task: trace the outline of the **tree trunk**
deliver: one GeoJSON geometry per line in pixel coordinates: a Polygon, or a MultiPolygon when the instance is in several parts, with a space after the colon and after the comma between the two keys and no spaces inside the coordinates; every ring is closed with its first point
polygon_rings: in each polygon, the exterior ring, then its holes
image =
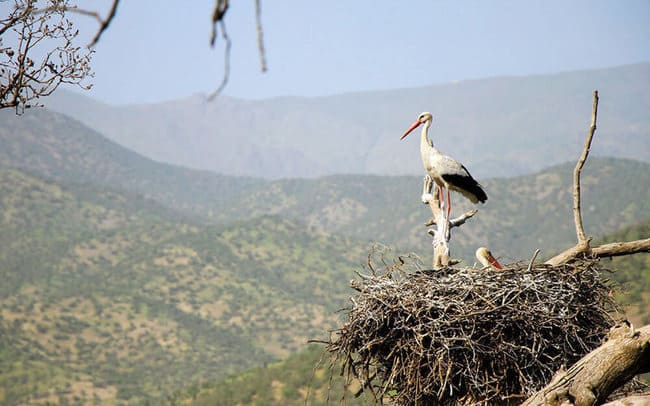
{"type": "Polygon", "coordinates": [[[563,405],[588,406],[602,404],[611,393],[638,374],[650,371],[650,324],[636,331],[630,324],[625,323],[612,328],[605,343],[582,358],[567,371],[559,371],[548,385],[528,399],[522,406],[535,406],[539,405],[558,406],[563,405]]]}

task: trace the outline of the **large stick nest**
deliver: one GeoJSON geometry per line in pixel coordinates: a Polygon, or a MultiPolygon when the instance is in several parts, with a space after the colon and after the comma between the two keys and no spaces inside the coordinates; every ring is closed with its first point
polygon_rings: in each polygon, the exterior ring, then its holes
{"type": "Polygon", "coordinates": [[[600,345],[609,328],[615,324],[618,310],[612,294],[612,285],[602,276],[603,270],[593,261],[575,263],[558,267],[543,265],[514,264],[503,271],[470,268],[429,271],[418,270],[415,260],[401,258],[377,273],[369,261],[370,274],[350,282],[359,293],[350,298],[352,305],[348,312],[348,320],[329,343],[328,350],[343,362],[343,373],[349,382],[356,378],[365,386],[364,391],[378,401],[388,396],[398,404],[487,404],[504,403],[527,397],[545,385],[557,370],[573,363],[600,345]]]}

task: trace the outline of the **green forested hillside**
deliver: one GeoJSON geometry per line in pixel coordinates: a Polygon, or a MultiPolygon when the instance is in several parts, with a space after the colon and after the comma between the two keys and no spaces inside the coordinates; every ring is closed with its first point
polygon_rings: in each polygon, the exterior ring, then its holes
{"type": "Polygon", "coordinates": [[[77,193],[74,186],[61,186],[12,169],[0,171],[1,222],[0,227],[0,338],[0,403],[11,405],[32,401],[88,401],[95,398],[129,400],[161,399],[181,387],[203,380],[215,380],[232,372],[284,357],[302,347],[309,338],[321,338],[336,325],[336,310],[344,305],[347,281],[363,257],[363,247],[347,239],[312,233],[290,221],[271,216],[225,227],[202,226],[172,218],[169,213],[144,200],[136,201],[125,195],[97,190],[94,199],[84,197],[90,192],[77,193]]]}
{"type": "MultiPolygon", "coordinates": [[[[247,214],[260,215],[268,211],[300,221],[318,230],[349,235],[357,239],[379,241],[405,249],[414,250],[427,257],[430,240],[423,225],[431,211],[419,201],[423,181],[418,177],[380,177],[351,175],[330,177],[313,180],[289,180],[273,182],[268,187],[257,189],[244,200],[238,200],[221,214],[226,217],[238,217],[247,214]],[[262,200],[265,205],[255,205],[262,200]]],[[[506,261],[530,257],[536,248],[542,249],[542,256],[549,256],[575,241],[572,208],[572,173],[574,164],[565,164],[528,176],[500,179],[487,179],[483,183],[489,197],[487,204],[478,206],[478,215],[453,233],[452,254],[471,262],[477,246],[486,245],[506,261]]],[[[585,229],[588,234],[598,236],[618,227],[630,225],[650,216],[650,165],[637,161],[597,158],[589,160],[583,171],[582,187],[585,229]]],[[[473,207],[458,194],[452,194],[454,209],[452,215],[459,215],[473,207]]]]}
{"type": "MultiPolygon", "coordinates": [[[[620,302],[626,306],[626,312],[635,325],[644,325],[650,323],[650,253],[640,253],[631,256],[615,257],[609,263],[603,261],[603,265],[615,271],[610,277],[621,284],[622,291],[620,295],[620,302]]],[[[600,239],[596,243],[606,243],[650,238],[650,220],[631,226],[600,239]]]]}
{"type": "Polygon", "coordinates": [[[350,386],[347,390],[343,391],[343,380],[336,365],[331,369],[329,354],[325,354],[322,346],[311,345],[304,350],[282,361],[258,367],[241,374],[236,375],[218,383],[205,383],[201,385],[194,385],[176,393],[171,399],[175,403],[197,406],[207,406],[222,405],[235,406],[256,405],[260,406],[307,405],[318,405],[331,404],[338,404],[345,398],[345,404],[354,405],[368,404],[368,400],[363,393],[360,397],[354,397],[360,386],[356,383],[350,386]]]}

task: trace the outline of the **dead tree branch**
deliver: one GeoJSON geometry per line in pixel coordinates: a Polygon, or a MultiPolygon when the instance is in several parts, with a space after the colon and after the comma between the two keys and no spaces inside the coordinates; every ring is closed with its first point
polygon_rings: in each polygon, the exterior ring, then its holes
{"type": "Polygon", "coordinates": [[[580,245],[588,244],[588,240],[585,235],[583,227],[580,202],[581,204],[581,196],[580,179],[581,171],[587,159],[596,128],[598,100],[598,92],[596,89],[593,94],[593,99],[591,123],[582,153],[578,161],[574,170],[573,177],[574,188],[573,193],[573,207],[574,219],[578,241],[580,245]]]}
{"type": "Polygon", "coordinates": [[[119,0],[114,0],[110,10],[106,19],[101,20],[101,24],[98,30],[93,39],[89,45],[89,47],[94,47],[99,40],[104,31],[108,28],[112,21],[115,16],[118,6],[119,0]]]}
{"type": "Polygon", "coordinates": [[[591,250],[591,257],[596,258],[612,257],[617,256],[629,255],[644,252],[650,252],[650,238],[645,239],[626,242],[618,242],[602,245],[591,250]]]}
{"type": "Polygon", "coordinates": [[[15,0],[13,9],[8,16],[0,20],[0,61],[0,108],[13,107],[19,115],[27,108],[39,106],[38,99],[53,93],[62,82],[77,85],[88,90],[91,86],[85,83],[92,74],[90,66],[92,51],[81,47],[75,44],[78,32],[64,13],[71,8],[68,4],[68,0],[50,0],[48,6],[38,7],[37,0],[15,0]],[[12,45],[5,46],[4,41],[12,45]]]}
{"type": "Polygon", "coordinates": [[[526,406],[545,405],[550,406],[568,405],[583,406],[600,404],[616,389],[638,374],[650,372],[650,325],[637,330],[627,323],[623,323],[612,328],[605,343],[585,356],[565,372],[559,372],[546,387],[539,391],[521,405],[526,406]]]}
{"type": "Polygon", "coordinates": [[[88,46],[88,48],[94,47],[99,40],[104,31],[108,28],[114,17],[115,17],[119,0],[113,0],[113,2],[106,18],[102,18],[98,12],[93,10],[82,9],[75,5],[69,6],[66,4],[59,4],[63,2],[56,2],[51,6],[41,9],[35,11],[36,14],[41,14],[48,11],[58,11],[63,13],[68,12],[77,14],[93,18],[98,22],[99,26],[98,30],[88,46]]]}
{"type": "Polygon", "coordinates": [[[606,244],[595,248],[590,247],[591,238],[586,236],[583,227],[581,208],[581,192],[580,181],[581,171],[588,157],[591,145],[596,128],[598,103],[599,99],[597,90],[594,90],[593,97],[591,123],[582,153],[577,163],[573,173],[573,211],[577,237],[578,241],[576,245],[546,261],[547,264],[557,266],[574,260],[580,257],[597,258],[628,255],[640,252],[650,252],[650,239],[640,240],[624,243],[618,243],[606,244]]]}
{"type": "Polygon", "coordinates": [[[261,4],[260,0],[255,0],[256,18],[257,41],[258,47],[258,51],[260,59],[260,66],[261,72],[266,72],[267,70],[265,51],[263,36],[263,32],[261,20],[261,4]]]}
{"type": "Polygon", "coordinates": [[[598,91],[594,90],[593,97],[591,123],[582,153],[579,158],[573,173],[573,208],[574,220],[578,242],[575,246],[550,259],[547,263],[553,265],[558,265],[571,260],[582,254],[590,252],[590,239],[585,236],[582,219],[581,208],[581,192],[580,181],[581,171],[588,157],[591,145],[596,128],[598,100],[598,91]]]}
{"type": "Polygon", "coordinates": [[[441,204],[438,193],[439,189],[438,184],[437,186],[428,175],[424,177],[422,199],[423,203],[428,204],[432,214],[432,218],[425,223],[425,226],[436,226],[436,229],[429,229],[428,233],[433,236],[433,241],[434,253],[432,265],[434,269],[438,269],[459,263],[461,261],[449,258],[449,241],[451,237],[451,229],[462,225],[479,211],[475,209],[471,210],[458,217],[451,220],[448,219],[445,211],[441,209],[441,204]]]}
{"type": "Polygon", "coordinates": [[[221,82],[217,89],[207,96],[207,100],[211,101],[222,92],[226,85],[229,79],[230,71],[230,63],[231,41],[227,33],[224,21],[220,21],[219,24],[224,39],[226,44],[224,54],[224,74],[221,82]]]}
{"type": "Polygon", "coordinates": [[[217,36],[217,24],[222,21],[228,9],[229,5],[229,0],[216,0],[215,5],[213,12],[211,22],[212,20],[212,30],[210,40],[210,44],[212,48],[215,45],[217,36]]]}
{"type": "Polygon", "coordinates": [[[650,394],[642,394],[630,396],[612,401],[604,404],[601,406],[646,406],[650,404],[650,394]]]}

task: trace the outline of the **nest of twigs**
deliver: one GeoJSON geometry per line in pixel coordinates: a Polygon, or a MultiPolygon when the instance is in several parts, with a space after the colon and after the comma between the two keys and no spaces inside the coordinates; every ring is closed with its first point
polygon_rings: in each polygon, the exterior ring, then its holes
{"type": "Polygon", "coordinates": [[[609,328],[613,326],[618,309],[612,294],[612,285],[602,276],[603,270],[595,261],[583,261],[557,267],[543,265],[513,264],[503,271],[469,268],[451,268],[435,271],[418,270],[416,262],[401,258],[378,273],[369,262],[370,274],[350,283],[359,293],[350,298],[352,305],[347,314],[348,320],[329,342],[328,350],[342,362],[344,375],[348,383],[359,380],[366,395],[378,402],[388,397],[398,404],[494,404],[517,403],[542,388],[561,367],[570,365],[600,345],[609,328]]]}

